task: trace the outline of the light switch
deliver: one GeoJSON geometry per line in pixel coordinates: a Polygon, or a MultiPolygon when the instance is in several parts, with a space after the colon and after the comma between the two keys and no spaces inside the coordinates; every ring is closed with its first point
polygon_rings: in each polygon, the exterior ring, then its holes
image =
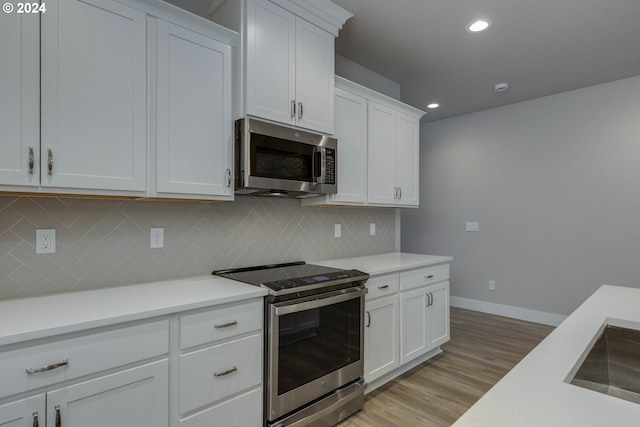
{"type": "Polygon", "coordinates": [[[466,231],[469,232],[478,232],[479,230],[479,223],[477,222],[467,222],[466,225],[466,231]]]}

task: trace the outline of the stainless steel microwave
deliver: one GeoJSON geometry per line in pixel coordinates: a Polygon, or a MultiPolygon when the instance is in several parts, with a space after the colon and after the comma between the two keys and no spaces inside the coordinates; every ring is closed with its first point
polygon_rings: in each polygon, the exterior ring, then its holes
{"type": "Polygon", "coordinates": [[[330,137],[281,126],[250,118],[235,121],[235,141],[234,145],[235,165],[235,194],[261,195],[304,198],[337,192],[337,140],[330,137]]]}

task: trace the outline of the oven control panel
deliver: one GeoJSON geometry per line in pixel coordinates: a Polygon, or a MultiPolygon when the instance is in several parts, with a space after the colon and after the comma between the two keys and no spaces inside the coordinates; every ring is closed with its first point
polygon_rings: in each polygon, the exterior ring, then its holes
{"type": "Polygon", "coordinates": [[[366,273],[356,270],[342,270],[342,271],[327,273],[311,276],[292,278],[279,280],[263,283],[263,285],[275,291],[279,291],[283,290],[324,284],[329,285],[346,281],[349,281],[350,279],[366,277],[366,273]]]}

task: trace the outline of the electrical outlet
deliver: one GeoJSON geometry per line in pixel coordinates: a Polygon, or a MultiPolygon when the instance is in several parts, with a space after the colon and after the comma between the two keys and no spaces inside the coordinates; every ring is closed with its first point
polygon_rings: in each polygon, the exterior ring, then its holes
{"type": "Polygon", "coordinates": [[[493,280],[489,280],[489,290],[494,291],[496,288],[496,282],[493,280]]]}
{"type": "Polygon", "coordinates": [[[36,254],[41,254],[56,253],[56,246],[55,229],[37,229],[36,232],[36,254]]]}
{"type": "Polygon", "coordinates": [[[151,228],[150,235],[150,248],[163,248],[164,246],[164,228],[151,228]]]}
{"type": "Polygon", "coordinates": [[[370,236],[374,236],[376,233],[376,224],[374,223],[370,223],[370,236]]]}
{"type": "Polygon", "coordinates": [[[334,237],[338,238],[341,237],[341,224],[335,224],[334,229],[334,237]]]}

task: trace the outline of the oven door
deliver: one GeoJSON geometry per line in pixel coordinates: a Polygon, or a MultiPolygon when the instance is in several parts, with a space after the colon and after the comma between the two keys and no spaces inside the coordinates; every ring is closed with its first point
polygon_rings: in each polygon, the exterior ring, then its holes
{"type": "Polygon", "coordinates": [[[364,296],[367,291],[364,287],[356,287],[321,295],[278,303],[270,304],[268,341],[267,376],[268,395],[267,399],[268,419],[272,421],[314,400],[330,393],[342,386],[363,377],[364,369],[363,359],[364,343],[364,296]]]}

